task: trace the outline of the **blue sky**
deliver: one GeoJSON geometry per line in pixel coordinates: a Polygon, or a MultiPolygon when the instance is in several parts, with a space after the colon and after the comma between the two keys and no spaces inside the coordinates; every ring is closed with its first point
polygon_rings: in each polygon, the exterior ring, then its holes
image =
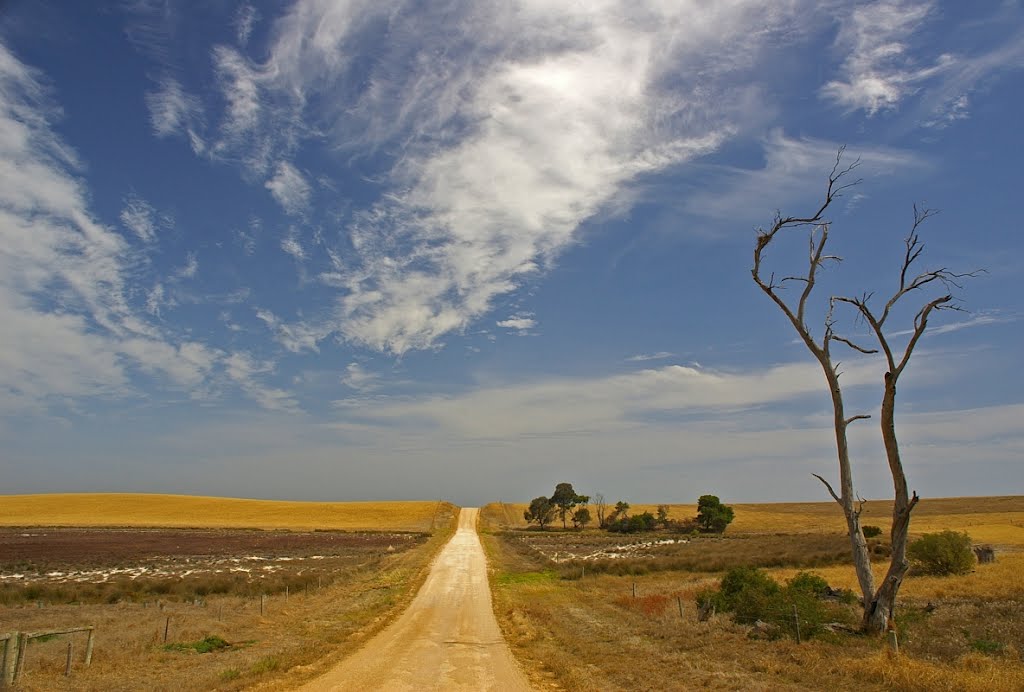
{"type": "MultiPolygon", "coordinates": [[[[840,145],[863,180],[831,208],[833,251],[845,259],[824,276],[820,295],[892,292],[914,203],[941,211],[923,227],[923,268],[987,269],[956,294],[965,311],[939,314],[902,379],[897,423],[911,485],[924,496],[1021,493],[1024,488],[1024,402],[1019,364],[1024,267],[1020,206],[1024,56],[1024,9],[1020,2],[821,1],[625,2],[188,2],[141,0],[107,4],[11,1],[0,10],[0,492],[138,491],[325,500],[447,498],[463,504],[529,499],[569,480],[581,491],[634,501],[691,501],[707,491],[735,501],[822,500],[826,495],[811,473],[836,476],[828,395],[817,365],[749,275],[756,226],[815,208],[840,145]]],[[[890,494],[876,424],[870,420],[851,431],[857,486],[867,498],[890,494]]],[[[856,413],[877,411],[882,363],[852,352],[843,355],[848,404],[856,413]]],[[[807,239],[796,233],[768,257],[781,273],[804,255],[807,239]]],[[[866,328],[850,314],[837,315],[843,334],[861,338],[866,328]]]]}

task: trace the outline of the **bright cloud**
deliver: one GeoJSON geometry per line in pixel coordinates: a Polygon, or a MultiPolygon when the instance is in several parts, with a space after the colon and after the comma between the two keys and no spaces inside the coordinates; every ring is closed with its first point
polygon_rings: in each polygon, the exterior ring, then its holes
{"type": "Polygon", "coordinates": [[[310,186],[300,172],[287,162],[283,161],[278,164],[274,177],[265,183],[265,187],[269,190],[274,198],[288,214],[299,214],[308,206],[310,198],[310,186]]]}
{"type": "Polygon", "coordinates": [[[524,315],[516,315],[496,323],[498,327],[500,327],[516,331],[524,331],[532,329],[536,326],[536,321],[530,314],[524,315]]]}
{"type": "Polygon", "coordinates": [[[844,79],[831,81],[822,88],[822,95],[849,109],[863,109],[872,115],[881,110],[893,108],[920,82],[936,74],[952,59],[947,56],[940,57],[934,66],[918,67],[909,53],[907,42],[934,9],[933,2],[916,2],[905,0],[879,0],[869,4],[853,8],[842,21],[837,43],[838,48],[848,53],[842,69],[844,79]]]}

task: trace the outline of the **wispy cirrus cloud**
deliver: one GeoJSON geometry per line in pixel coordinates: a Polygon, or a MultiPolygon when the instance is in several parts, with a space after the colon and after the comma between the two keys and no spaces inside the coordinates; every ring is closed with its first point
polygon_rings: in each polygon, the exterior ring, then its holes
{"type": "Polygon", "coordinates": [[[120,219],[123,224],[145,242],[151,243],[156,240],[158,231],[173,228],[173,218],[168,214],[159,212],[145,200],[133,193],[127,196],[125,200],[125,205],[120,214],[120,219]]]}
{"type": "Polygon", "coordinates": [[[881,110],[895,107],[906,94],[949,62],[949,56],[940,57],[935,65],[922,67],[909,54],[907,42],[935,8],[932,2],[915,2],[911,0],[879,0],[868,4],[851,8],[840,24],[841,28],[836,41],[837,47],[848,54],[840,70],[844,78],[831,81],[822,87],[823,96],[850,110],[865,109],[871,116],[881,110]]]}
{"type": "Polygon", "coordinates": [[[663,351],[646,354],[636,354],[625,359],[629,362],[642,362],[658,360],[662,360],[674,357],[674,353],[663,351]]]}
{"type": "MultiPolygon", "coordinates": [[[[799,3],[747,2],[713,6],[610,3],[593,5],[527,4],[512,10],[461,3],[444,8],[383,3],[347,5],[301,0],[274,23],[268,61],[256,65],[228,46],[215,47],[212,57],[227,107],[217,147],[219,155],[237,157],[256,173],[289,156],[311,132],[324,133],[343,151],[358,152],[386,146],[400,153],[381,175],[380,199],[352,216],[343,266],[320,274],[339,290],[336,310],[325,311],[319,326],[354,343],[397,354],[435,346],[445,334],[460,331],[490,310],[495,298],[531,280],[575,241],[580,223],[618,202],[628,186],[639,177],[711,152],[734,133],[740,104],[750,105],[752,90],[736,86],[734,77],[755,64],[757,54],[797,11],[799,3]],[[354,57],[372,48],[375,58],[370,69],[354,57]],[[388,42],[377,40],[387,17],[388,42]]],[[[286,171],[276,165],[273,191],[285,208],[298,209],[285,194],[286,171]]]]}
{"type": "MultiPolygon", "coordinates": [[[[688,196],[682,206],[688,213],[709,218],[739,220],[741,214],[751,214],[753,218],[768,221],[779,207],[811,196],[815,201],[820,198],[822,183],[842,144],[818,139],[790,137],[780,130],[773,130],[763,141],[765,164],[758,169],[709,168],[707,174],[722,177],[714,191],[700,190],[688,196]]],[[[844,165],[859,162],[855,177],[874,178],[925,170],[931,165],[921,154],[907,150],[876,146],[860,147],[852,145],[844,152],[844,165]]]]}
{"type": "Polygon", "coordinates": [[[305,178],[293,165],[286,161],[280,161],[276,169],[274,176],[265,183],[265,187],[269,190],[274,198],[288,214],[295,215],[299,214],[306,209],[310,201],[311,189],[305,178]]]}
{"type": "MultiPolygon", "coordinates": [[[[934,0],[876,0],[865,4],[847,7],[839,19],[840,28],[834,48],[845,56],[840,69],[840,77],[829,81],[820,90],[821,96],[850,111],[863,110],[870,116],[896,109],[910,97],[915,95],[920,103],[917,115],[918,125],[940,128],[968,117],[970,105],[969,94],[983,84],[986,77],[998,71],[1024,68],[1024,39],[1017,33],[1001,38],[998,31],[986,37],[987,49],[968,54],[954,51],[937,52],[930,47],[949,43],[926,34],[941,9],[934,0]]],[[[1002,22],[1009,27],[1019,23],[1020,8],[1007,3],[995,12],[995,17],[982,23],[1002,22]]]]}
{"type": "MultiPolygon", "coordinates": [[[[132,290],[139,273],[138,252],[126,236],[99,222],[89,208],[87,192],[79,176],[83,166],[74,151],[54,132],[53,124],[62,115],[42,77],[0,43],[0,142],[0,318],[6,326],[0,333],[0,409],[8,412],[73,407],[78,401],[95,397],[116,399],[138,395],[133,382],[138,373],[159,377],[169,387],[205,397],[224,380],[225,354],[215,347],[169,332],[151,320],[166,302],[163,286],[158,281],[137,305],[132,290]]],[[[146,243],[153,242],[166,219],[141,198],[129,195],[120,220],[146,243]]],[[[264,395],[256,376],[267,371],[254,368],[246,378],[233,378],[262,403],[287,401],[287,395],[264,395]]],[[[191,254],[181,276],[194,276],[199,264],[191,254]]]]}

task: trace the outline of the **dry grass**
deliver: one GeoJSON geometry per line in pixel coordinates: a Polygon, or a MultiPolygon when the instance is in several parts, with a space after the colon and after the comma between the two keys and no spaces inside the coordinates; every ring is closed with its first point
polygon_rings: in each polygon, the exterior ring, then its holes
{"type": "MultiPolygon", "coordinates": [[[[902,589],[898,620],[902,654],[894,658],[879,639],[857,635],[829,634],[805,643],[751,639],[748,628],[719,615],[704,623],[696,621],[695,594],[716,584],[721,574],[688,563],[681,569],[618,576],[588,566],[585,577],[560,578],[559,568],[534,549],[524,549],[525,541],[541,535],[543,541],[586,542],[587,532],[494,532],[483,537],[495,574],[493,585],[495,608],[504,633],[538,685],[574,690],[667,689],[817,690],[825,684],[835,690],[965,690],[1024,689],[1024,552],[1019,552],[1024,521],[1024,497],[924,500],[915,514],[914,533],[951,529],[968,531],[976,541],[1001,545],[996,564],[978,566],[972,574],[949,578],[907,576],[902,589]]],[[[732,544],[751,559],[759,553],[750,547],[758,543],[771,553],[788,541],[798,547],[819,533],[846,540],[841,516],[833,503],[736,506],[737,520],[722,540],[706,542],[708,565],[721,562],[720,550],[732,544]]],[[[834,586],[855,587],[855,574],[848,563],[813,568],[834,586]]],[[[491,505],[483,517],[488,527],[513,524],[522,511],[520,506],[491,505]]],[[[869,503],[865,521],[887,528],[887,503],[869,503]]],[[[779,581],[793,577],[804,558],[790,554],[791,565],[768,570],[779,581]]],[[[674,506],[672,516],[692,516],[695,506],[674,506]]],[[[700,540],[685,547],[700,550],[700,540]]]]}
{"type": "Polygon", "coordinates": [[[152,494],[80,494],[0,495],[0,526],[114,526],[231,528],[431,531],[436,514],[443,503],[429,501],[397,502],[299,502],[152,494]]]}

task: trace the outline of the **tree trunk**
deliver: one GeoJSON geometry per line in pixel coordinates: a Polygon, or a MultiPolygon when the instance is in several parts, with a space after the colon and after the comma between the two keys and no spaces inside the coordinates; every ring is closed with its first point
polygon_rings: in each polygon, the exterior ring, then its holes
{"type": "Polygon", "coordinates": [[[892,553],[886,577],[870,601],[865,601],[866,606],[862,626],[865,631],[880,633],[892,627],[896,596],[909,567],[906,553],[911,513],[918,500],[916,493],[910,496],[896,438],[894,419],[897,375],[887,372],[884,378],[884,392],[880,415],[881,432],[894,485],[894,499],[892,525],[890,534],[892,553]]]}
{"type": "Polygon", "coordinates": [[[854,492],[847,434],[848,423],[845,417],[845,410],[838,378],[827,353],[823,353],[819,358],[831,391],[834,413],[834,422],[840,477],[840,497],[835,498],[842,507],[847,524],[855,570],[865,606],[874,600],[875,585],[867,543],[860,525],[860,508],[854,506],[854,492]]]}

